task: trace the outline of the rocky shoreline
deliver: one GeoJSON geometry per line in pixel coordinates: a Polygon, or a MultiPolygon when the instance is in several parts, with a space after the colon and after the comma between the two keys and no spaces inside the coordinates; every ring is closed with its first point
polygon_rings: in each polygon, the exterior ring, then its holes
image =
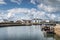
{"type": "Polygon", "coordinates": [[[60,25],[56,25],[54,28],[54,31],[56,35],[60,36],[60,25]]]}

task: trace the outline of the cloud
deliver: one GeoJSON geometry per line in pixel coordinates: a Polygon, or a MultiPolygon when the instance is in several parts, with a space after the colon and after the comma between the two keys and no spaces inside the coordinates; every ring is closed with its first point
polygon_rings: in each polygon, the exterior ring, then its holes
{"type": "Polygon", "coordinates": [[[35,18],[46,19],[47,19],[46,14],[45,12],[41,11],[37,11],[35,15],[34,16],[35,18]]]}
{"type": "Polygon", "coordinates": [[[3,12],[0,12],[0,22],[3,22],[4,19],[7,19],[7,16],[6,18],[7,14],[3,14],[3,12]]]}
{"type": "Polygon", "coordinates": [[[41,3],[41,4],[37,6],[38,8],[43,10],[47,12],[56,12],[58,9],[54,7],[45,5],[41,3]]]}
{"type": "Polygon", "coordinates": [[[60,21],[60,17],[57,17],[57,21],[60,21]]]}
{"type": "Polygon", "coordinates": [[[59,0],[31,0],[32,2],[31,2],[32,4],[37,4],[38,8],[40,8],[40,9],[42,8],[43,10],[47,10],[48,12],[55,12],[55,11],[60,11],[60,1],[59,0]],[[53,9],[54,11],[52,11],[53,9]],[[42,7],[41,6],[42,6],[42,7]],[[41,7],[41,8],[40,8],[41,7]],[[44,8],[44,9],[43,8],[44,8]]]}
{"type": "Polygon", "coordinates": [[[11,0],[11,2],[17,3],[19,6],[21,4],[22,0],[11,0]]]}
{"type": "Polygon", "coordinates": [[[49,18],[50,19],[56,20],[57,16],[54,14],[46,14],[49,18]]]}
{"type": "Polygon", "coordinates": [[[60,1],[58,0],[44,0],[43,2],[46,4],[54,6],[60,6],[60,1]]]}
{"type": "Polygon", "coordinates": [[[60,0],[56,0],[59,2],[60,2],[60,0]]]}
{"type": "Polygon", "coordinates": [[[31,3],[34,4],[34,5],[37,4],[37,8],[40,10],[40,12],[38,12],[39,14],[36,14],[36,16],[39,15],[40,18],[48,18],[48,19],[55,19],[59,17],[54,14],[52,14],[54,12],[60,11],[60,1],[59,0],[31,0],[32,2],[31,3]],[[42,10],[42,14],[40,14],[42,10]],[[41,16],[41,15],[43,15],[41,16]],[[43,14],[44,13],[44,14],[43,14]],[[39,14],[40,14],[40,15],[39,14]]]}
{"type": "Polygon", "coordinates": [[[44,0],[31,0],[30,2],[33,4],[37,4],[38,3],[39,4],[44,0]]]}
{"type": "MultiPolygon", "coordinates": [[[[3,20],[5,18],[10,20],[11,19],[11,20],[17,20],[17,19],[32,19],[32,18],[41,18],[41,19],[55,19],[55,18],[57,19],[57,18],[60,18],[54,14],[52,14],[53,12],[60,11],[60,1],[59,0],[56,0],[54,1],[54,0],[32,0],[30,1],[31,3],[34,4],[34,5],[37,4],[37,7],[38,9],[35,9],[35,8],[28,9],[28,8],[13,8],[13,9],[9,9],[4,11],[6,11],[6,15],[5,12],[1,12],[1,14],[0,14],[0,19],[2,19],[2,17],[3,17],[3,20]],[[23,16],[21,14],[23,14],[23,16]],[[17,14],[19,14],[17,15],[17,14]],[[18,15],[20,15],[18,16],[18,15]],[[3,16],[1,17],[1,16],[3,16]],[[38,10],[39,9],[39,10],[38,10]],[[2,13],[3,13],[3,14],[2,13]],[[22,16],[22,17],[21,16],[22,16]]],[[[19,5],[22,3],[23,0],[10,0],[11,2],[17,3],[19,5]]],[[[5,3],[4,0],[0,0],[0,3],[3,4],[5,3]]],[[[60,20],[60,19],[59,20],[60,20]]]]}
{"type": "Polygon", "coordinates": [[[35,4],[40,3],[38,4],[42,3],[53,6],[58,6],[56,5],[60,6],[60,0],[30,0],[33,2],[30,2],[34,4],[35,2],[35,4]]]}
{"type": "Polygon", "coordinates": [[[41,16],[41,18],[46,17],[42,15],[45,15],[45,12],[37,10],[38,9],[31,8],[33,9],[21,8],[15,8],[13,9],[8,10],[8,14],[7,17],[10,18],[15,17],[17,13],[18,15],[19,13],[20,17],[22,16],[20,14],[27,14],[23,16],[22,17],[21,19],[30,19],[38,17],[39,19],[41,16]],[[32,15],[33,15],[33,16],[32,17],[32,15]],[[43,16],[44,17],[42,17],[42,16],[43,16]]]}
{"type": "Polygon", "coordinates": [[[0,4],[5,4],[7,3],[3,0],[0,0],[0,4]]]}
{"type": "Polygon", "coordinates": [[[8,18],[11,17],[16,14],[21,13],[26,13],[30,12],[30,10],[26,8],[15,8],[13,9],[7,10],[8,12],[8,17],[7,15],[8,18]]]}
{"type": "Polygon", "coordinates": [[[5,12],[3,13],[1,12],[3,16],[1,18],[3,17],[3,20],[5,18],[9,20],[14,20],[15,21],[21,19],[27,19],[25,20],[30,19],[36,18],[45,19],[55,19],[57,16],[54,14],[49,14],[43,11],[38,10],[34,8],[30,9],[26,8],[15,8],[7,10],[6,10],[6,14],[4,14],[5,12]],[[22,14],[22,15],[21,16],[21,14],[22,14]]]}
{"type": "Polygon", "coordinates": [[[56,15],[52,14],[51,15],[51,19],[55,19],[56,17],[56,15]]]}
{"type": "Polygon", "coordinates": [[[35,2],[35,0],[34,0],[29,1],[33,4],[37,4],[35,2]]]}

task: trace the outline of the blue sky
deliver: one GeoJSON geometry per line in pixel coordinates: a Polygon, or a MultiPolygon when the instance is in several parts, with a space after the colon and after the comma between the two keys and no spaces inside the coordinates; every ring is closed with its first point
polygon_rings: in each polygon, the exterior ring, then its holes
{"type": "MultiPolygon", "coordinates": [[[[30,4],[30,0],[23,0],[21,4],[19,1],[19,4],[15,2],[11,2],[11,0],[3,0],[7,3],[4,5],[5,4],[1,5],[3,4],[0,5],[0,9],[4,9],[4,10],[8,9],[17,8],[36,8],[36,5],[35,5],[31,3],[30,4]]],[[[17,1],[18,3],[18,0],[17,1]]],[[[20,0],[20,1],[21,1],[22,0],[20,0]]]]}
{"type": "Polygon", "coordinates": [[[15,20],[26,19],[33,19],[34,18],[47,19],[60,21],[60,0],[0,0],[0,20],[6,19],[10,20],[14,20],[15,22],[15,20]]]}

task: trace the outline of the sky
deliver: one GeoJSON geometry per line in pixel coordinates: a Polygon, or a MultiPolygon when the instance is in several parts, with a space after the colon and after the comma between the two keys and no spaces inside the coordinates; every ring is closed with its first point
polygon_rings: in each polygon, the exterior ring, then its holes
{"type": "Polygon", "coordinates": [[[30,19],[37,18],[42,19],[46,19],[53,20],[60,21],[60,0],[0,0],[0,21],[2,21],[4,19],[13,20],[14,21],[22,19],[27,19],[25,20],[30,19]]]}

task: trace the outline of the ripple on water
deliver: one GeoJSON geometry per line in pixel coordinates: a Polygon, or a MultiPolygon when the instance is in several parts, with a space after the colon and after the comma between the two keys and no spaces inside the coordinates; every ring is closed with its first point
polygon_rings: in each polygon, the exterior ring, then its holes
{"type": "Polygon", "coordinates": [[[0,39],[2,40],[6,40],[4,39],[9,40],[45,40],[44,37],[43,32],[41,30],[40,26],[17,26],[15,27],[10,27],[0,28],[0,39]]]}

